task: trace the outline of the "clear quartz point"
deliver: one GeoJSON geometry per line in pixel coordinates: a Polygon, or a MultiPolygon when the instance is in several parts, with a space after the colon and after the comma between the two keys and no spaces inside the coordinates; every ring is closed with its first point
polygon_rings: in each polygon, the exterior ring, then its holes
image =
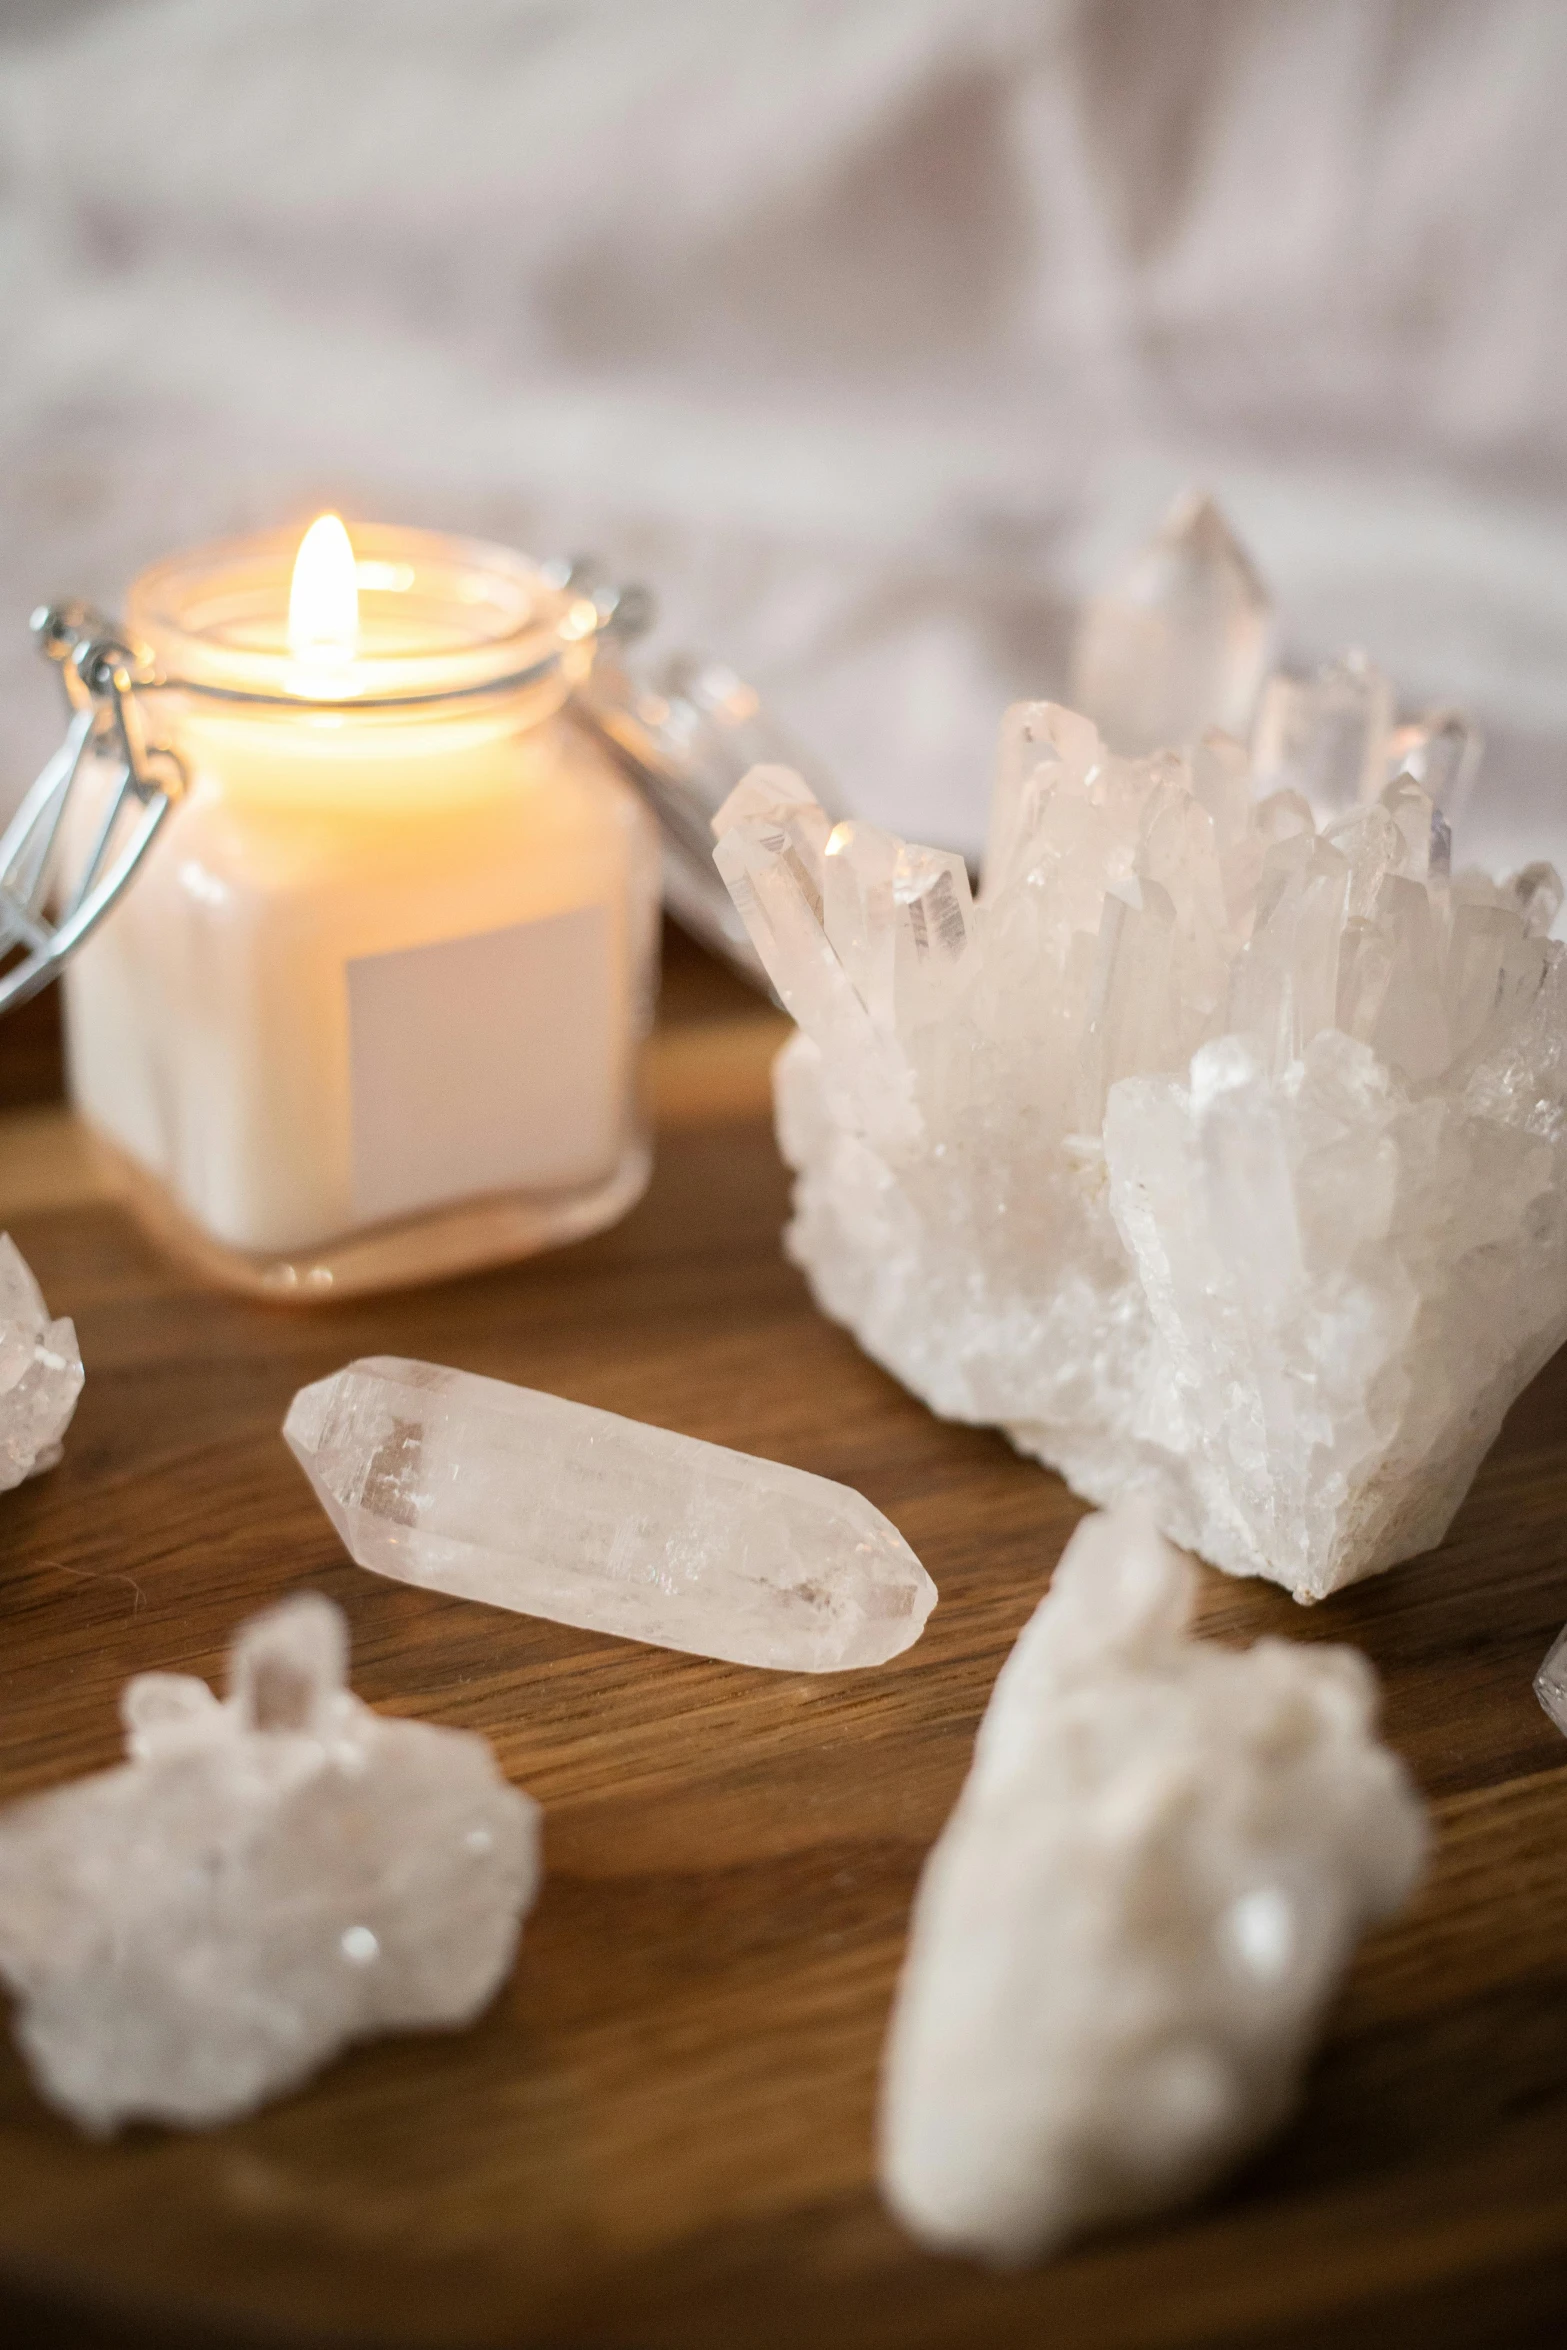
{"type": "Polygon", "coordinates": [[[1423,885],[1435,880],[1446,882],[1451,871],[1451,836],[1447,821],[1424,790],[1409,774],[1400,774],[1380,793],[1380,805],[1391,816],[1404,844],[1397,870],[1423,885]]]}
{"type": "Polygon", "coordinates": [[[0,1492],[54,1466],[61,1458],[62,1442],[85,1381],[73,1323],[67,1318],[51,1319],[34,1275],[9,1234],[0,1234],[0,1492]]]}
{"type": "Polygon", "coordinates": [[[875,976],[884,935],[883,898],[890,897],[890,876],[870,870],[886,837],[871,827],[846,828],[863,837],[864,871],[856,882],[853,908],[843,887],[847,869],[839,866],[830,916],[827,897],[832,827],[808,788],[788,770],[760,766],[742,780],[713,821],[716,865],[746,926],[764,969],[785,1009],[801,1024],[834,1034],[847,1100],[857,1101],[886,1139],[911,1139],[916,1129],[902,1057],[882,1050],[872,1004],[883,1007],[875,976]],[[849,962],[847,968],[828,931],[830,921],[849,962]]]}
{"type": "Polygon", "coordinates": [[[472,1734],[375,1714],[347,1690],[344,1618],[328,1600],[307,1594],[244,1624],[233,1645],[226,1701],[197,1678],[158,1672],[129,1681],[121,1697],[128,1761],[0,1813],[0,1974],[18,1999],[17,2039],[44,2096],[94,2134],[140,2119],[201,2127],[232,2119],[303,2081],[348,2042],[380,2033],[466,2025],[487,2003],[507,1971],[539,1878],[537,1807],[502,1779],[486,1740],[472,1734]]]}
{"type": "Polygon", "coordinates": [[[1039,2257],[1093,2226],[1173,2205],[1209,2184],[1275,2128],[1295,2101],[1314,2038],[1363,1930],[1400,1907],[1420,1874],[1426,1841],[1423,1807],[1400,1761],[1376,1740],[1376,1679],[1355,1650],[1263,1640],[1239,1654],[1189,1636],[1197,1578],[1136,1505],[1082,1523],[1000,1674],[978,1734],[970,1775],[922,1873],[883,2062],[878,2169],[891,2209],[925,2244],[1010,2265],[1039,2257]]]}
{"type": "Polygon", "coordinates": [[[295,1396],[283,1432],[352,1556],[360,1565],[407,1582],[601,1632],[750,1665],[801,1671],[832,1671],[883,1663],[915,1642],[937,1597],[933,1583],[897,1530],[858,1493],[820,1477],[508,1383],[417,1362],[377,1357],[355,1363],[295,1396]]]}
{"type": "Polygon", "coordinates": [[[1479,729],[1460,711],[1448,709],[1432,712],[1394,729],[1387,746],[1390,778],[1407,771],[1451,824],[1469,800],[1483,755],[1484,739],[1479,729]]]}
{"type": "Polygon", "coordinates": [[[1239,736],[1247,731],[1270,657],[1274,630],[1273,602],[1213,498],[1190,489],[1176,500],[1157,533],[1109,590],[1088,600],[1080,623],[1072,661],[1072,697],[1118,752],[1135,754],[1197,740],[1212,727],[1239,736]]]}
{"type": "Polygon", "coordinates": [[[1563,903],[1563,885],[1554,868],[1549,863],[1535,862],[1525,867],[1511,878],[1506,887],[1507,899],[1519,909],[1529,934],[1544,937],[1552,932],[1563,903]]]}
{"type": "Polygon", "coordinates": [[[1259,790],[1294,789],[1310,805],[1318,821],[1325,821],[1377,795],[1386,780],[1395,706],[1393,684],[1358,651],[1351,651],[1305,678],[1278,671],[1269,679],[1261,697],[1251,748],[1259,790]]]}
{"type": "Polygon", "coordinates": [[[786,1246],[822,1307],[940,1414],[997,1425],[1098,1503],[1151,1492],[1167,1534],[1232,1572],[1267,1575],[1309,1601],[1439,1542],[1510,1401],[1567,1335],[1567,950],[1547,936],[1563,904],[1558,876],[1538,865],[1505,882],[1453,866],[1446,818],[1412,773],[1385,780],[1386,681],[1347,663],[1331,688],[1348,710],[1342,799],[1322,825],[1302,789],[1254,772],[1240,744],[1213,730],[1187,754],[1118,757],[1080,713],[1031,702],[1004,718],[982,891],[971,908],[956,873],[925,988],[903,987],[901,875],[940,874],[935,855],[856,824],[832,831],[768,770],[720,811],[720,860],[800,1031],[775,1065],[779,1142],[796,1178],[786,1246]],[[822,912],[795,873],[820,838],[822,912]]]}
{"type": "Polygon", "coordinates": [[[824,929],[828,942],[874,1023],[887,1035],[939,1017],[957,984],[973,930],[974,912],[967,871],[960,855],[911,846],[865,822],[836,825],[827,842],[823,868],[824,929]]]}
{"type": "Polygon", "coordinates": [[[1562,1732],[1567,1736],[1567,1629],[1563,1630],[1548,1652],[1540,1667],[1534,1683],[1535,1692],[1541,1705],[1562,1732]]]}

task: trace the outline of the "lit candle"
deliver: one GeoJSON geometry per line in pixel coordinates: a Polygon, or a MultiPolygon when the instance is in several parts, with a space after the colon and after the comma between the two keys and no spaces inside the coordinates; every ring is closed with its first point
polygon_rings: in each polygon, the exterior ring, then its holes
{"type": "Polygon", "coordinates": [[[505,550],[413,532],[357,531],[323,516],[298,547],[267,539],[202,550],[153,568],[132,587],[127,624],[155,670],[149,720],[178,751],[190,780],[140,875],[65,975],[73,1098],[92,1126],[117,1150],[146,1209],[229,1279],[273,1292],[334,1294],[524,1253],[607,1223],[643,1188],[649,1156],[637,1109],[636,1049],[652,993],[659,859],[650,821],[631,789],[558,713],[592,660],[596,614],[505,550]]]}

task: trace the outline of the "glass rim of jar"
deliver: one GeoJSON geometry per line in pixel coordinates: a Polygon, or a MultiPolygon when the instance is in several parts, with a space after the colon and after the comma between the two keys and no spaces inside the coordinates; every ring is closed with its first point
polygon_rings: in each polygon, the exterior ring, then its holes
{"type": "Polygon", "coordinates": [[[131,584],[126,607],[127,630],[146,666],[148,687],[231,705],[257,704],[306,716],[415,709],[527,691],[556,707],[590,671],[600,617],[591,599],[553,581],[543,566],[497,542],[401,526],[356,523],[350,527],[360,596],[361,636],[352,660],[299,660],[288,644],[289,589],[300,533],[282,530],[203,543],[146,567],[131,584]]]}

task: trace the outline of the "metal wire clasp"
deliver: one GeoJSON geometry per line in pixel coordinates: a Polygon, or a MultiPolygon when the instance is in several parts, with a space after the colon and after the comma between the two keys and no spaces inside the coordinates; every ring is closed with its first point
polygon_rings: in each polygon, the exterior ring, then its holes
{"type": "Polygon", "coordinates": [[[37,610],[31,624],[40,651],[58,667],[70,715],[65,740],[38,777],[0,842],[0,960],[21,952],[0,975],[0,1011],[25,1000],[47,984],[122,893],[187,779],[176,752],[148,742],[138,699],[138,659],[111,623],[87,604],[69,602],[37,610]],[[93,774],[101,795],[95,819],[79,844],[64,819],[84,773],[110,762],[109,775],[93,774]]]}

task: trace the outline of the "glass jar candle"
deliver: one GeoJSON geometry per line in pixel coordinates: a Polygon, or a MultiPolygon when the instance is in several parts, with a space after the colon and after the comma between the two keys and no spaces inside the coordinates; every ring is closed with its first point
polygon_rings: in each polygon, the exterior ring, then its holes
{"type": "MultiPolygon", "coordinates": [[[[422,532],[343,526],[326,517],[304,539],[261,538],[190,552],[148,570],[131,588],[126,625],[151,682],[137,693],[150,733],[178,753],[187,783],[132,884],[65,972],[68,1075],[76,1107],[117,1158],[147,1220],[225,1281],[272,1295],[321,1298],[439,1276],[582,1237],[616,1219],[643,1190],[651,1163],[637,1074],[656,978],[660,854],[650,816],[616,769],[561,713],[593,659],[596,609],[506,549],[422,532]]],[[[85,832],[97,819],[85,792],[70,821],[85,832]]]]}

